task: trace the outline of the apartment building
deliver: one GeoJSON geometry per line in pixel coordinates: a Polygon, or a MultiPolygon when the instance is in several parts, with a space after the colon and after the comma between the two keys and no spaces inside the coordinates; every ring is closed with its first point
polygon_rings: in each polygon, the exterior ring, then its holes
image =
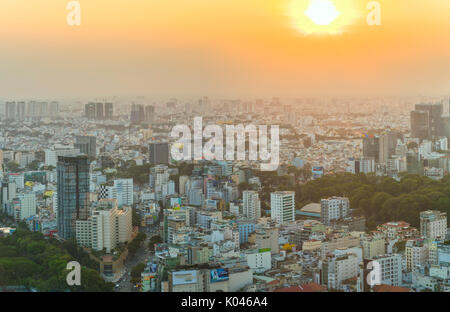
{"type": "Polygon", "coordinates": [[[93,205],[91,215],[87,220],[76,220],[76,237],[78,245],[98,250],[104,250],[109,253],[120,244],[131,241],[132,231],[132,213],[130,207],[123,207],[119,210],[116,199],[103,199],[93,205]]]}
{"type": "Polygon", "coordinates": [[[271,193],[271,216],[272,220],[280,224],[286,224],[295,221],[295,192],[291,191],[280,191],[271,193]]]}

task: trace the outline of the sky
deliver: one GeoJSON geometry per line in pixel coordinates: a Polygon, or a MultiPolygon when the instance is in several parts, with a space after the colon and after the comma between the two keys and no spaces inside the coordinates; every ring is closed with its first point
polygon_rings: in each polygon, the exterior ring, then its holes
{"type": "Polygon", "coordinates": [[[68,0],[0,0],[0,97],[29,98],[124,96],[149,95],[175,97],[204,95],[233,98],[238,97],[336,95],[444,95],[450,92],[450,0],[379,0],[381,11],[381,26],[369,26],[366,21],[368,0],[330,0],[340,15],[328,26],[313,28],[304,12],[311,0],[79,0],[81,7],[81,26],[69,26],[66,21],[68,0]]]}

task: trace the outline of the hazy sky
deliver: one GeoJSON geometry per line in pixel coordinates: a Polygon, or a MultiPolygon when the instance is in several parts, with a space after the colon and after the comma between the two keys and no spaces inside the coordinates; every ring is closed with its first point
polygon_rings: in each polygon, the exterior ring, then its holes
{"type": "Polygon", "coordinates": [[[81,0],[81,26],[67,26],[66,0],[0,0],[0,97],[40,97],[128,95],[186,96],[203,95],[231,97],[242,96],[296,96],[322,94],[410,94],[450,94],[450,0],[380,0],[382,26],[368,26],[366,22],[368,0],[333,0],[337,9],[344,18],[352,7],[352,21],[339,28],[340,34],[306,34],[302,32],[303,12],[292,12],[310,0],[81,0]]]}

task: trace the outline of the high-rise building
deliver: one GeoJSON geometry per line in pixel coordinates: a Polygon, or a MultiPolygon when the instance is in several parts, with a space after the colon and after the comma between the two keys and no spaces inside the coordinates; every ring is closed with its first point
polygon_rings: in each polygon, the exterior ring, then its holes
{"type": "Polygon", "coordinates": [[[5,205],[10,202],[15,198],[16,198],[16,192],[17,188],[15,183],[13,182],[3,182],[1,183],[0,184],[1,188],[0,189],[0,205],[1,211],[5,212],[5,205]]]}
{"type": "Polygon", "coordinates": [[[55,101],[51,101],[53,102],[50,102],[50,106],[49,111],[50,116],[54,116],[58,115],[59,111],[59,102],[55,101]]]}
{"type": "Polygon", "coordinates": [[[391,156],[395,154],[395,152],[397,145],[398,140],[403,138],[404,137],[400,133],[392,131],[380,135],[379,140],[379,152],[378,163],[386,163],[391,156]]]}
{"type": "Polygon", "coordinates": [[[16,187],[19,189],[23,189],[25,185],[24,173],[10,173],[6,176],[8,176],[8,181],[11,182],[15,183],[16,187]]]}
{"type": "Polygon", "coordinates": [[[132,214],[131,207],[125,207],[119,208],[115,199],[103,199],[93,204],[91,216],[85,220],[76,220],[76,239],[78,244],[85,247],[92,248],[99,251],[104,250],[109,253],[119,244],[131,241],[132,231],[132,214]]]}
{"type": "Polygon", "coordinates": [[[104,118],[104,103],[100,102],[99,102],[97,103],[96,104],[96,114],[95,112],[96,117],[94,117],[98,120],[103,120],[104,118]]]}
{"type": "Polygon", "coordinates": [[[349,206],[349,199],[344,197],[332,197],[330,198],[321,200],[321,222],[326,225],[329,225],[331,221],[341,219],[347,217],[349,214],[350,209],[349,206]]]}
{"type": "Polygon", "coordinates": [[[363,173],[367,174],[368,173],[375,172],[375,161],[373,157],[364,157],[356,159],[354,158],[350,158],[347,163],[347,172],[353,173],[354,174],[363,173]]]}
{"type": "Polygon", "coordinates": [[[189,180],[189,177],[185,175],[181,175],[179,178],[179,193],[180,195],[184,195],[186,192],[187,184],[189,180]]]}
{"type": "Polygon", "coordinates": [[[363,156],[369,158],[373,158],[377,164],[379,161],[380,148],[379,143],[379,137],[371,136],[369,137],[365,137],[363,140],[363,156]]]}
{"type": "Polygon", "coordinates": [[[168,164],[169,162],[169,144],[167,143],[150,143],[149,146],[149,160],[150,164],[168,164]]]}
{"type": "Polygon", "coordinates": [[[275,221],[280,224],[286,224],[295,221],[295,192],[291,191],[279,191],[271,193],[271,218],[275,221]]]}
{"type": "Polygon", "coordinates": [[[131,206],[133,203],[133,179],[116,179],[118,180],[114,180],[114,186],[112,190],[113,194],[112,193],[112,197],[117,199],[118,205],[120,207],[123,205],[131,206]]]}
{"type": "Polygon", "coordinates": [[[23,101],[19,102],[17,102],[17,113],[16,118],[19,120],[24,120],[25,118],[26,107],[26,103],[23,101]]]}
{"type": "Polygon", "coordinates": [[[48,102],[44,101],[42,102],[38,102],[38,112],[37,117],[41,117],[44,116],[44,117],[48,116],[48,102]]]}
{"type": "Polygon", "coordinates": [[[5,118],[8,119],[16,119],[16,102],[6,102],[5,105],[5,118]]]}
{"type": "Polygon", "coordinates": [[[112,119],[113,115],[113,104],[111,103],[95,102],[90,102],[86,104],[85,105],[85,117],[92,120],[97,120],[112,119]]]}
{"type": "Polygon", "coordinates": [[[96,138],[95,136],[77,136],[76,138],[76,142],[74,145],[74,149],[79,149],[81,154],[85,154],[91,157],[96,157],[97,153],[96,138]]]}
{"type": "Polygon", "coordinates": [[[145,121],[148,122],[153,122],[155,119],[155,107],[151,105],[147,105],[146,107],[145,105],[145,121]]]}
{"type": "Polygon", "coordinates": [[[112,119],[114,114],[113,111],[113,103],[107,102],[104,106],[104,118],[107,119],[112,119]]]}
{"type": "Polygon", "coordinates": [[[428,210],[426,211],[420,212],[420,234],[426,238],[433,239],[445,239],[447,232],[447,214],[444,212],[428,210]]]}
{"type": "Polygon", "coordinates": [[[413,110],[415,111],[411,111],[411,136],[414,138],[418,138],[422,140],[427,139],[430,137],[429,126],[429,115],[428,111],[419,111],[413,110]]]}
{"type": "Polygon", "coordinates": [[[445,128],[443,116],[443,104],[441,103],[415,104],[415,110],[411,114],[411,132],[413,137],[417,137],[421,139],[434,139],[445,134],[445,128]]]}
{"type": "Polygon", "coordinates": [[[131,106],[130,121],[131,123],[135,123],[137,124],[142,122],[145,121],[145,115],[144,106],[139,104],[132,104],[131,106]]]}
{"type": "Polygon", "coordinates": [[[75,228],[76,220],[86,220],[89,216],[88,198],[89,186],[89,171],[90,165],[87,156],[70,157],[58,156],[57,171],[58,217],[57,221],[58,225],[58,235],[65,239],[75,238],[75,228]]]}
{"type": "Polygon", "coordinates": [[[95,119],[96,117],[96,103],[90,102],[92,103],[85,104],[85,117],[87,117],[89,119],[95,119]]]}
{"type": "Polygon", "coordinates": [[[259,199],[259,195],[258,192],[254,191],[244,191],[243,194],[243,210],[244,216],[250,219],[255,220],[259,219],[261,216],[261,203],[259,199]]]}
{"type": "Polygon", "coordinates": [[[77,149],[69,148],[65,146],[60,147],[56,146],[54,149],[50,150],[51,149],[46,149],[45,152],[45,162],[44,162],[46,166],[51,166],[56,167],[59,155],[60,156],[67,156],[74,157],[79,155],[81,150],[77,149]]]}
{"type": "Polygon", "coordinates": [[[33,192],[29,192],[29,193],[20,194],[19,196],[20,208],[20,220],[23,220],[35,215],[36,215],[36,196],[33,192]]]}

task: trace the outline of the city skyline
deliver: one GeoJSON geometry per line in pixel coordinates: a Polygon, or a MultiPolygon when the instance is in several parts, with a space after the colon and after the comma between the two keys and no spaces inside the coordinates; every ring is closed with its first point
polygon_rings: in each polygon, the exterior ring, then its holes
{"type": "MultiPolygon", "coordinates": [[[[450,0],[190,0],[41,0],[31,4],[29,0],[4,0],[0,2],[0,248],[0,292],[108,292],[116,297],[101,304],[115,303],[122,293],[141,293],[145,304],[160,303],[167,309],[277,309],[280,302],[292,301],[299,308],[298,293],[364,293],[387,292],[450,292],[450,39],[450,0]]],[[[404,309],[411,298],[396,301],[404,309]]]]}

